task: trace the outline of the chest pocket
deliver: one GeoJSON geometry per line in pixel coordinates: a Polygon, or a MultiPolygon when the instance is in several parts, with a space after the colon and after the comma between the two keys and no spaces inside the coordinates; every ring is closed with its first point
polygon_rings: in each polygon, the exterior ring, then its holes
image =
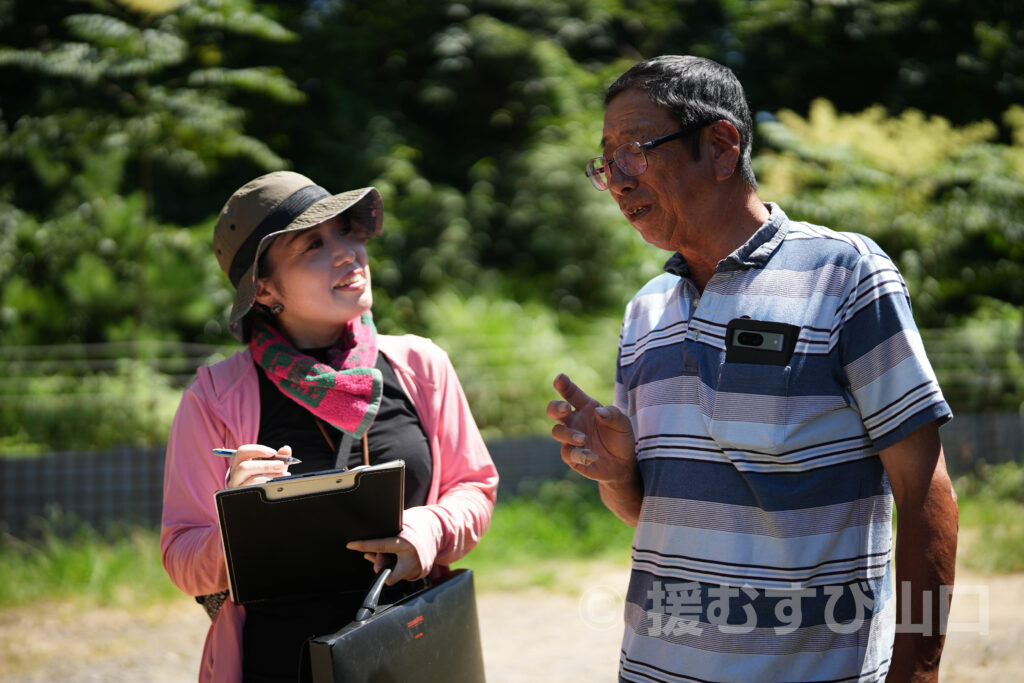
{"type": "Polygon", "coordinates": [[[736,362],[721,362],[718,368],[716,387],[709,408],[703,411],[710,435],[722,446],[746,451],[777,452],[785,445],[789,418],[788,397],[791,370],[789,366],[736,362]]]}
{"type": "Polygon", "coordinates": [[[711,436],[723,447],[751,451],[777,453],[784,447],[789,430],[790,414],[789,392],[792,370],[790,365],[800,329],[793,324],[740,317],[730,321],[726,329],[725,353],[717,368],[715,389],[709,410],[704,411],[711,436]]]}

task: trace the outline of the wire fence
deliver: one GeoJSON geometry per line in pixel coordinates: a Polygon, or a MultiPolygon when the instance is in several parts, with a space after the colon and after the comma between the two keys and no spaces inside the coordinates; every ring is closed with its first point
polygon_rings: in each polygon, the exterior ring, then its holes
{"type": "MultiPolygon", "coordinates": [[[[41,519],[52,527],[57,519],[74,520],[101,527],[114,523],[158,524],[162,494],[164,440],[182,390],[198,368],[232,354],[238,347],[160,342],[134,342],[115,344],[0,347],[0,528],[16,535],[36,533],[41,519]]],[[[972,471],[982,462],[1024,461],[1024,345],[1019,326],[997,324],[983,329],[923,332],[925,344],[946,395],[958,417],[941,429],[949,469],[956,475],[972,471]]],[[[486,439],[502,476],[502,495],[511,495],[541,480],[567,476],[554,444],[547,436],[508,433],[486,439]]],[[[490,344],[480,353],[458,353],[452,358],[469,395],[510,402],[531,402],[525,409],[542,413],[545,400],[518,387],[502,388],[507,383],[509,358],[520,364],[530,362],[511,348],[497,348],[490,344]]]]}
{"type": "MultiPolygon", "coordinates": [[[[8,533],[16,537],[37,537],[45,533],[68,535],[83,525],[99,530],[121,525],[160,526],[165,454],[163,446],[151,447],[124,447],[100,451],[83,451],[40,454],[34,457],[0,458],[0,533],[8,533]]],[[[535,436],[487,441],[487,445],[501,477],[500,498],[506,498],[531,491],[544,482],[560,479],[583,479],[562,464],[556,443],[548,437],[535,436]]]]}

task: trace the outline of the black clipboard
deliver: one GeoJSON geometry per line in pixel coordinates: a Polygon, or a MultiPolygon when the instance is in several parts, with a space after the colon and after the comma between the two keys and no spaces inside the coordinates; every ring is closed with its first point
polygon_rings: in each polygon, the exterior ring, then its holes
{"type": "Polygon", "coordinates": [[[382,464],[279,478],[266,483],[221,490],[215,494],[232,602],[243,605],[272,598],[301,596],[336,590],[349,581],[354,589],[363,591],[373,580],[372,564],[360,552],[346,549],[346,543],[355,540],[397,536],[402,527],[405,463],[399,460],[382,464]]]}

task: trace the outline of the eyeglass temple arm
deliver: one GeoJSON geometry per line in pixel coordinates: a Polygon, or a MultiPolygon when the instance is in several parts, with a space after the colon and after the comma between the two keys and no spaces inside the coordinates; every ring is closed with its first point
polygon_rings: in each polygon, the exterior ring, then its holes
{"type": "Polygon", "coordinates": [[[644,143],[639,143],[640,148],[644,150],[648,150],[652,148],[679,138],[691,131],[684,129],[680,130],[644,143]]]}

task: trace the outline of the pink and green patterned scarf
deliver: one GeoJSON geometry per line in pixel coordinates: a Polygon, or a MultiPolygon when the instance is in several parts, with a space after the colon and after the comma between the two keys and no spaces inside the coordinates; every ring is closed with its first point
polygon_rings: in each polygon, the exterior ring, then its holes
{"type": "Polygon", "coordinates": [[[284,394],[336,428],[361,439],[372,423],[380,406],[383,381],[381,373],[375,367],[378,352],[376,332],[371,313],[367,312],[346,324],[344,333],[336,346],[329,351],[327,365],[298,350],[261,316],[254,314],[250,347],[254,359],[265,371],[268,378],[277,385],[284,394]]]}

